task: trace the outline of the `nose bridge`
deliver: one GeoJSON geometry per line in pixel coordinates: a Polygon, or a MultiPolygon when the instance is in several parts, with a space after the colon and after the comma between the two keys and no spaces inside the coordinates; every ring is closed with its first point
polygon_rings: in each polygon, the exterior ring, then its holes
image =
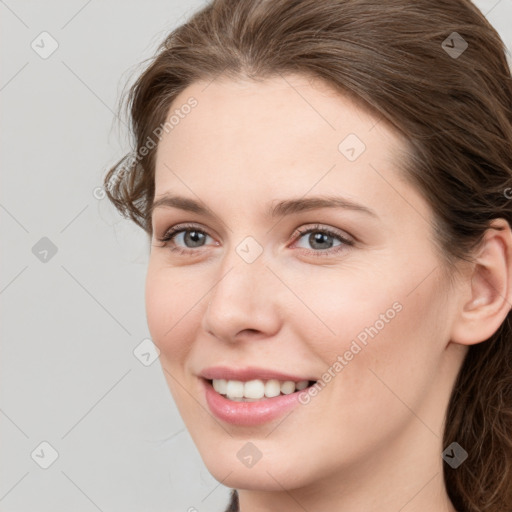
{"type": "Polygon", "coordinates": [[[262,246],[251,237],[246,238],[226,254],[219,268],[216,281],[213,285],[207,301],[208,306],[204,315],[206,330],[220,338],[233,339],[239,332],[247,329],[260,331],[268,333],[275,329],[277,317],[276,297],[272,290],[272,273],[267,269],[262,246]]]}
{"type": "Polygon", "coordinates": [[[219,277],[217,283],[211,291],[209,303],[214,306],[219,302],[228,301],[232,303],[232,307],[236,306],[242,309],[246,306],[254,305],[259,295],[266,293],[265,286],[266,279],[264,274],[269,272],[265,265],[263,255],[255,256],[254,251],[247,247],[245,242],[241,242],[231,250],[225,257],[218,274],[219,277]]]}
{"type": "Polygon", "coordinates": [[[219,273],[219,282],[212,291],[211,301],[214,295],[218,295],[226,293],[242,297],[245,295],[250,298],[255,295],[250,293],[258,282],[265,281],[266,276],[269,272],[266,266],[266,256],[263,245],[252,236],[245,236],[236,244],[231,247],[224,256],[219,273]]]}

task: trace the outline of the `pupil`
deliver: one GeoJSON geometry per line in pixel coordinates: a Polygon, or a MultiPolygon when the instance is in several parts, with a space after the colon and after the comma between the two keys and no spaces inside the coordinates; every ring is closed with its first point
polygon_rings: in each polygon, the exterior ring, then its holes
{"type": "Polygon", "coordinates": [[[202,241],[201,239],[203,235],[202,233],[195,231],[188,231],[185,236],[186,242],[191,240],[192,244],[192,247],[198,246],[202,245],[199,243],[202,241]]]}
{"type": "MultiPolygon", "coordinates": [[[[330,243],[326,242],[326,239],[331,238],[331,236],[324,233],[318,233],[314,234],[312,233],[310,237],[310,243],[314,248],[317,243],[321,244],[323,243],[328,245],[327,249],[328,248],[332,247],[332,240],[330,243]]],[[[320,247],[320,249],[324,249],[327,247],[320,247]]]]}

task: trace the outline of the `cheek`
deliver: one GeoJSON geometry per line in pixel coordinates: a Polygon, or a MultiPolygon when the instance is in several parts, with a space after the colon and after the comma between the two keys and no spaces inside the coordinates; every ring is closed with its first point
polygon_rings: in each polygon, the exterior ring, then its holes
{"type": "Polygon", "coordinates": [[[384,403],[395,402],[400,408],[400,402],[393,393],[398,394],[404,401],[418,402],[434,375],[446,343],[447,303],[443,300],[433,274],[418,287],[418,273],[401,274],[389,272],[388,278],[365,280],[361,278],[362,273],[351,275],[347,273],[342,278],[317,279],[313,276],[296,288],[297,295],[303,298],[310,311],[298,304],[295,313],[290,312],[300,330],[300,337],[323,362],[325,371],[322,380],[328,381],[324,389],[331,389],[327,393],[335,392],[343,403],[351,404],[362,412],[370,409],[381,410],[384,403]]]}
{"type": "MultiPolygon", "coordinates": [[[[341,347],[329,355],[332,362],[339,355],[343,355],[344,364],[331,391],[336,395],[336,402],[350,406],[351,413],[345,419],[349,433],[364,429],[369,437],[390,436],[399,431],[406,422],[411,420],[410,410],[423,411],[428,424],[436,425],[439,419],[428,411],[429,394],[435,393],[437,368],[443,355],[445,328],[443,321],[442,304],[432,283],[425,283],[421,290],[408,295],[412,287],[406,286],[392,294],[384,293],[383,297],[367,304],[363,314],[354,308],[344,317],[346,325],[350,325],[350,335],[343,338],[341,347]],[[380,434],[372,429],[370,418],[382,427],[380,434]]],[[[343,328],[341,321],[337,327],[343,328]]]]}
{"type": "Polygon", "coordinates": [[[145,297],[147,325],[153,341],[160,351],[159,359],[167,384],[180,413],[199,422],[202,418],[197,416],[198,412],[194,401],[191,401],[189,391],[185,392],[184,387],[189,387],[185,373],[186,364],[192,345],[193,332],[191,326],[195,329],[200,325],[199,309],[194,308],[201,296],[197,287],[191,286],[190,279],[186,280],[175,271],[163,268],[150,262],[146,279],[145,297]]]}
{"type": "Polygon", "coordinates": [[[193,307],[199,301],[201,296],[189,280],[185,280],[172,271],[164,271],[150,262],[146,278],[145,297],[147,323],[153,341],[160,351],[161,363],[167,367],[183,361],[187,354],[190,346],[190,326],[192,321],[199,325],[198,310],[193,307]]]}
{"type": "Polygon", "coordinates": [[[395,289],[384,279],[378,279],[369,271],[353,268],[346,268],[339,270],[333,268],[331,273],[323,269],[316,269],[308,272],[307,278],[296,281],[291,275],[287,276],[288,282],[294,282],[294,294],[301,299],[289,303],[287,314],[291,327],[300,327],[297,337],[310,345],[311,350],[320,355],[324,363],[331,363],[350,348],[352,341],[357,340],[361,346],[375,337],[380,337],[402,313],[403,294],[399,289],[395,289]]]}

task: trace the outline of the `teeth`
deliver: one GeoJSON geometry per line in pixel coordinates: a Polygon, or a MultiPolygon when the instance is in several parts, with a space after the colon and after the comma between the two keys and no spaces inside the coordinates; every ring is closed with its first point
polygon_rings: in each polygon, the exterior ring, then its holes
{"type": "Polygon", "coordinates": [[[212,381],[215,391],[216,391],[221,394],[226,394],[227,386],[227,381],[224,379],[216,379],[212,381]]]}
{"type": "Polygon", "coordinates": [[[281,384],[281,392],[284,394],[290,394],[294,392],[295,390],[295,382],[291,381],[286,381],[281,384]]]}
{"type": "Polygon", "coordinates": [[[296,389],[299,390],[306,389],[304,388],[308,387],[309,382],[305,380],[301,381],[296,384],[296,389]]]}
{"type": "Polygon", "coordinates": [[[252,381],[245,382],[243,390],[243,396],[246,398],[257,399],[262,399],[265,393],[265,384],[260,380],[250,380],[252,381]]]}
{"type": "Polygon", "coordinates": [[[283,394],[287,395],[299,390],[305,389],[309,385],[309,381],[303,380],[298,382],[290,381],[280,381],[273,379],[265,381],[258,379],[245,382],[235,380],[213,379],[212,384],[216,392],[234,401],[256,401],[265,398],[271,398],[283,394]]]}
{"type": "Polygon", "coordinates": [[[280,387],[280,383],[278,380],[272,379],[273,380],[268,380],[265,385],[265,396],[269,398],[274,397],[279,395],[281,391],[280,387]]]}
{"type": "Polygon", "coordinates": [[[230,397],[231,398],[242,398],[244,395],[244,383],[240,381],[231,380],[227,381],[226,395],[230,397]]]}

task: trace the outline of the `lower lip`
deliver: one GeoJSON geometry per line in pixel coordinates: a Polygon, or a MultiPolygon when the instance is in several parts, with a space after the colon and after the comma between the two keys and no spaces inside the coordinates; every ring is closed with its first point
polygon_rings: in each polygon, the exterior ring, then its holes
{"type": "Polygon", "coordinates": [[[251,402],[239,402],[230,400],[221,395],[214,390],[212,384],[208,381],[201,379],[205,390],[206,400],[211,411],[216,417],[225,422],[236,425],[243,426],[247,426],[260,425],[271,421],[279,417],[288,411],[300,404],[298,400],[299,391],[286,395],[280,395],[276,397],[263,399],[259,401],[251,402]]]}

